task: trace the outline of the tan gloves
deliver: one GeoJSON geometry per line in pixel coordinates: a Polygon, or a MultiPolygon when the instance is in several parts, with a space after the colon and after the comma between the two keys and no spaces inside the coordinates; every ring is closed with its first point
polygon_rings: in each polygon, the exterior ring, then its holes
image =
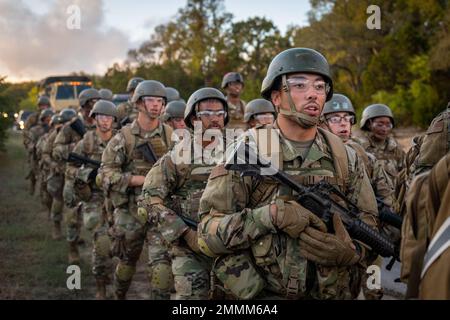
{"type": "Polygon", "coordinates": [[[317,263],[323,266],[349,266],[358,262],[361,259],[356,250],[356,248],[346,230],[339,216],[335,214],[333,217],[333,223],[335,231],[335,235],[322,232],[310,227],[307,227],[304,232],[300,234],[300,254],[307,259],[317,263]]]}
{"type": "MultiPolygon", "coordinates": [[[[318,217],[305,208],[300,205],[294,201],[285,202],[281,200],[276,200],[276,209],[272,216],[273,224],[281,230],[287,233],[290,237],[294,238],[298,238],[301,233],[309,226],[326,232],[326,227],[319,217],[318,217]]],[[[272,215],[272,209],[271,212],[272,215]]]]}
{"type": "Polygon", "coordinates": [[[197,253],[199,253],[201,252],[198,245],[198,239],[197,232],[190,228],[188,228],[186,232],[183,236],[184,239],[190,248],[192,250],[197,253]]]}

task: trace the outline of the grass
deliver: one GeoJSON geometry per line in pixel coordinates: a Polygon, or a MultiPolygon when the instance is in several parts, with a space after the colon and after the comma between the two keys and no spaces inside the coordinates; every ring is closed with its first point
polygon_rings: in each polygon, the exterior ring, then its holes
{"type": "MultiPolygon", "coordinates": [[[[0,299],[92,299],[94,295],[94,279],[90,270],[90,245],[82,248],[81,279],[81,290],[70,291],[66,286],[66,281],[69,276],[66,272],[67,264],[67,244],[66,240],[54,241],[51,237],[51,225],[44,207],[40,203],[38,196],[29,196],[29,182],[23,178],[27,175],[26,157],[21,134],[16,132],[11,132],[6,143],[6,152],[0,152],[0,276],[2,280],[0,284],[0,299]]],[[[82,236],[88,239],[84,232],[82,236]]]]}

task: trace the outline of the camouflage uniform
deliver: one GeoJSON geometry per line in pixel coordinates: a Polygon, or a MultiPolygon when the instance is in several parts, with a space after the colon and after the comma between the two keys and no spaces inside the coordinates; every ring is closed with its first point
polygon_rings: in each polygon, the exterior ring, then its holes
{"type": "Polygon", "coordinates": [[[378,197],[389,207],[393,208],[395,204],[394,189],[394,183],[391,177],[387,173],[384,168],[382,161],[378,160],[374,155],[370,153],[365,151],[362,146],[353,140],[350,140],[345,143],[353,148],[361,159],[362,159],[367,170],[367,173],[375,194],[378,197]]]}
{"type": "MultiPolygon", "coordinates": [[[[92,260],[93,266],[92,271],[97,280],[108,282],[108,277],[112,271],[112,261],[109,253],[110,247],[110,239],[108,235],[109,221],[107,210],[109,199],[105,199],[103,193],[96,184],[95,179],[89,178],[94,169],[88,166],[84,166],[78,167],[73,164],[68,163],[66,171],[66,176],[75,181],[74,186],[77,198],[81,200],[78,210],[74,211],[73,221],[67,221],[73,227],[68,230],[68,241],[76,241],[79,237],[80,230],[82,225],[88,230],[93,233],[93,255],[92,260]]],[[[100,161],[104,150],[108,142],[101,139],[96,132],[93,130],[86,133],[83,138],[76,145],[73,152],[93,160],[100,161]]]]}
{"type": "Polygon", "coordinates": [[[34,126],[28,131],[24,135],[24,142],[27,150],[31,173],[30,174],[30,178],[35,184],[39,177],[39,165],[37,156],[36,151],[36,146],[38,141],[41,136],[48,132],[49,128],[47,124],[40,121],[38,124],[34,126]]]}
{"type": "Polygon", "coordinates": [[[377,143],[374,139],[372,133],[368,132],[364,132],[364,136],[359,137],[355,140],[369,153],[373,154],[376,158],[383,166],[390,179],[394,182],[394,189],[398,183],[398,174],[403,168],[404,163],[405,153],[400,146],[396,140],[391,136],[388,137],[384,143],[377,143]]]}
{"type": "MultiPolygon", "coordinates": [[[[360,290],[360,279],[350,279],[359,266],[343,267],[323,267],[305,259],[299,255],[299,241],[276,229],[271,221],[269,211],[270,203],[276,200],[277,206],[281,200],[295,199],[291,190],[269,180],[261,181],[252,177],[241,177],[238,173],[224,170],[223,165],[218,165],[212,172],[200,202],[199,247],[208,255],[217,257],[214,268],[217,277],[228,291],[243,299],[261,298],[265,295],[295,299],[311,298],[318,299],[348,299],[354,297],[360,290]],[[350,290],[350,285],[357,291],[350,290]]],[[[357,204],[361,211],[361,218],[367,223],[373,226],[377,225],[377,209],[374,194],[361,160],[351,148],[344,146],[340,139],[320,128],[310,147],[304,149],[296,147],[280,133],[281,168],[293,176],[304,185],[312,185],[321,180],[326,180],[346,194],[350,200],[357,204]],[[348,160],[348,167],[343,166],[333,155],[331,149],[338,145],[348,160]]]]}
{"type": "Polygon", "coordinates": [[[149,277],[152,288],[152,297],[168,299],[170,293],[171,283],[160,284],[158,277],[153,277],[153,273],[158,273],[161,269],[170,270],[170,259],[167,252],[167,247],[160,235],[154,232],[147,232],[146,216],[138,215],[137,201],[142,191],[140,187],[128,187],[132,175],[146,175],[154,163],[147,162],[137,147],[143,143],[150,143],[157,156],[161,156],[169,150],[170,144],[171,128],[160,123],[159,127],[151,132],[144,132],[136,120],[123,128],[109,142],[102,156],[102,164],[98,178],[112,203],[114,207],[113,254],[121,259],[115,270],[114,284],[116,297],[124,299],[136,269],[136,264],[140,256],[145,240],[149,243],[149,277]],[[161,291],[153,288],[159,286],[165,289],[161,291]]]}
{"type": "Polygon", "coordinates": [[[137,117],[138,113],[136,106],[134,106],[136,105],[129,100],[127,101],[122,103],[117,107],[118,119],[117,123],[121,123],[124,119],[128,117],[129,121],[130,122],[134,121],[137,117]]]}
{"type": "MultiPolygon", "coordinates": [[[[63,182],[63,197],[64,203],[68,209],[66,217],[67,227],[67,240],[71,246],[73,256],[72,263],[76,263],[78,259],[76,251],[78,250],[73,247],[78,240],[78,219],[79,215],[78,210],[80,210],[75,190],[74,179],[66,170],[66,162],[70,153],[76,145],[83,137],[72,128],[70,125],[81,118],[75,117],[62,127],[55,140],[54,147],[52,154],[53,158],[60,163],[61,168],[64,168],[64,174],[61,178],[63,182]]],[[[86,130],[95,130],[95,124],[89,124],[85,121],[82,122],[86,130]]]]}
{"type": "Polygon", "coordinates": [[[47,163],[45,163],[43,158],[44,150],[46,144],[51,134],[56,129],[52,128],[50,130],[39,138],[36,144],[36,156],[38,163],[38,167],[40,186],[40,191],[41,201],[44,207],[48,208],[49,216],[50,219],[52,203],[52,199],[51,195],[47,192],[47,178],[50,173],[50,169],[47,163]]]}
{"type": "Polygon", "coordinates": [[[178,147],[183,145],[183,141],[176,145],[173,150],[163,156],[147,175],[143,189],[143,195],[144,199],[139,205],[147,210],[152,225],[156,224],[158,230],[170,245],[172,261],[172,268],[176,293],[176,299],[207,299],[209,290],[209,276],[213,262],[211,258],[191,249],[184,239],[183,236],[189,228],[186,224],[178,215],[184,216],[198,223],[198,210],[200,198],[206,185],[209,175],[215,164],[222,160],[223,153],[216,155],[217,159],[208,166],[202,156],[198,159],[194,158],[194,144],[192,135],[190,152],[192,163],[184,164],[175,164],[173,159],[177,159],[179,152],[178,147]]]}
{"type": "Polygon", "coordinates": [[[39,113],[37,112],[29,116],[27,120],[28,125],[24,127],[23,134],[23,143],[26,149],[28,158],[29,168],[29,172],[26,178],[30,180],[30,188],[31,194],[34,194],[35,186],[37,180],[38,172],[38,164],[36,160],[35,147],[37,140],[48,129],[44,129],[43,125],[39,120],[39,113]]]}
{"type": "Polygon", "coordinates": [[[54,144],[56,137],[61,130],[61,128],[51,132],[46,140],[42,148],[42,161],[43,165],[49,168],[49,174],[46,181],[47,183],[47,192],[52,196],[51,217],[52,221],[59,227],[62,219],[63,201],[62,191],[64,186],[64,164],[55,160],[52,156],[52,152],[54,148],[54,144]]]}
{"type": "Polygon", "coordinates": [[[242,100],[241,99],[239,105],[235,105],[231,103],[227,96],[227,100],[229,109],[230,124],[229,125],[230,128],[237,128],[246,129],[246,125],[244,122],[244,118],[246,102],[242,100]]]}

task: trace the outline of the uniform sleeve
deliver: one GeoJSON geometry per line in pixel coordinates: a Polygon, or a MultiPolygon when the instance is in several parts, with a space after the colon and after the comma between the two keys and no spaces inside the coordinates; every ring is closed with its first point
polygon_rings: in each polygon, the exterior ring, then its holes
{"type": "MultiPolygon", "coordinates": [[[[78,166],[74,163],[69,163],[68,161],[66,169],[66,175],[65,173],[66,179],[70,179],[73,180],[77,177],[80,167],[78,166]]],[[[75,146],[73,150],[73,152],[81,155],[85,155],[83,153],[84,148],[83,145],[83,140],[80,140],[75,146]]]]}
{"type": "Polygon", "coordinates": [[[31,153],[33,148],[33,141],[32,134],[31,130],[23,130],[23,142],[26,149],[28,153],[31,153]]]}
{"type": "Polygon", "coordinates": [[[54,147],[52,152],[52,156],[55,160],[60,162],[64,161],[68,159],[68,155],[70,151],[70,136],[69,127],[65,126],[60,131],[57,135],[54,143],[54,147]]]}
{"type": "Polygon", "coordinates": [[[171,201],[170,196],[177,188],[183,185],[188,174],[188,166],[176,166],[171,159],[171,152],[168,152],[156,163],[148,173],[145,180],[142,193],[143,199],[138,205],[146,209],[152,224],[156,225],[158,230],[169,243],[178,239],[188,228],[184,221],[174,211],[167,207],[167,203],[171,201]],[[156,203],[155,197],[161,199],[164,203],[156,203]]]}
{"type": "Polygon", "coordinates": [[[394,183],[384,169],[383,165],[379,161],[375,161],[373,167],[373,174],[372,183],[376,191],[376,196],[380,198],[386,205],[392,208],[395,203],[394,188],[394,183]]]}
{"type": "Polygon", "coordinates": [[[125,195],[132,175],[130,172],[123,172],[122,168],[127,163],[127,155],[125,145],[125,139],[121,133],[118,133],[110,140],[103,153],[102,158],[102,165],[99,171],[101,183],[103,188],[106,192],[116,192],[125,195]]]}
{"type": "Polygon", "coordinates": [[[200,223],[198,227],[199,245],[201,250],[206,254],[210,256],[214,256],[232,252],[236,250],[249,248],[258,238],[269,233],[277,231],[271,221],[269,210],[269,204],[253,210],[246,208],[250,198],[252,181],[250,177],[246,177],[242,178],[234,172],[225,170],[223,165],[219,165],[212,172],[200,201],[200,207],[199,211],[200,223]]]}
{"type": "Polygon", "coordinates": [[[358,156],[354,150],[346,146],[347,152],[349,156],[349,174],[350,182],[348,186],[347,195],[352,202],[355,203],[362,213],[361,216],[362,220],[373,227],[377,227],[378,223],[378,212],[375,195],[369,179],[362,159],[358,156]]]}

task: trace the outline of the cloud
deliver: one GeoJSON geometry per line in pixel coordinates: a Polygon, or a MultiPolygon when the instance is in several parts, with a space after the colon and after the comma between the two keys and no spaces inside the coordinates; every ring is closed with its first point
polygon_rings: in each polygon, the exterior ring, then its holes
{"type": "MultiPolygon", "coordinates": [[[[23,1],[11,0],[1,0],[0,5],[0,46],[0,75],[7,75],[9,80],[33,79],[38,80],[50,75],[56,75],[82,71],[90,73],[102,73],[115,62],[125,60],[130,43],[125,34],[117,29],[104,26],[103,0],[60,0],[50,3],[50,8],[45,14],[34,13],[23,1]],[[68,29],[67,20],[74,21],[68,9],[72,5],[77,5],[80,10],[80,29],[68,29]]],[[[38,5],[38,1],[33,5],[38,5]]]]}

